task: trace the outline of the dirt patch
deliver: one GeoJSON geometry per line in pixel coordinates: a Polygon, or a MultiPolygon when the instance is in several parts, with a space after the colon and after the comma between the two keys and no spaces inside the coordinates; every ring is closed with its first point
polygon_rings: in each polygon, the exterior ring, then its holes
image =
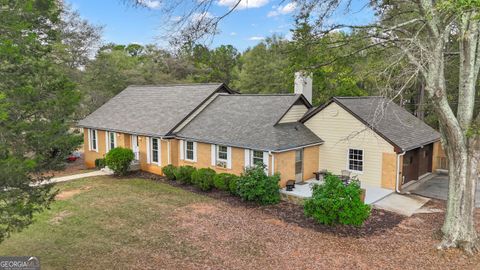
{"type": "Polygon", "coordinates": [[[89,190],[93,187],[90,186],[86,186],[79,189],[76,189],[63,191],[56,195],[56,200],[66,200],[76,195],[89,190]]]}
{"type": "Polygon", "coordinates": [[[49,223],[53,225],[57,225],[61,223],[61,221],[67,217],[72,215],[72,213],[68,211],[65,210],[58,213],[51,219],[50,219],[49,223]]]}

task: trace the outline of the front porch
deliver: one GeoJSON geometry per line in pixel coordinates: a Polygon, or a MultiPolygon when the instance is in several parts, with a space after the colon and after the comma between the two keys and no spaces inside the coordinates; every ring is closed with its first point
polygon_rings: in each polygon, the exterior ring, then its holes
{"type": "MultiPolygon", "coordinates": [[[[311,179],[299,184],[295,184],[295,188],[291,191],[287,191],[286,188],[281,188],[280,192],[284,200],[295,202],[299,202],[303,200],[312,196],[312,185],[322,184],[322,181],[311,179]]],[[[365,203],[368,204],[372,204],[394,192],[393,190],[386,189],[378,187],[368,185],[361,183],[361,187],[366,190],[365,203]]]]}

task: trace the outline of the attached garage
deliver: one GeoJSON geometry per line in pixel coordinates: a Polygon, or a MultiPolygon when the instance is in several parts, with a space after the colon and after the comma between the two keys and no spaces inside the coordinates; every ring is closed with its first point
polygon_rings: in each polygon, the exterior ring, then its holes
{"type": "Polygon", "coordinates": [[[420,178],[424,175],[432,172],[433,150],[433,143],[422,147],[407,151],[403,157],[403,166],[402,170],[403,172],[402,181],[402,185],[410,182],[414,180],[418,180],[420,178]]]}

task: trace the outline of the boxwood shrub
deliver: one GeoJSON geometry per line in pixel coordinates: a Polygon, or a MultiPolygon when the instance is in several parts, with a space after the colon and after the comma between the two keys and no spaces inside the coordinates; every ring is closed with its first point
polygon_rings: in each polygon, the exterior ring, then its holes
{"type": "Polygon", "coordinates": [[[338,177],[328,173],[325,177],[325,183],[321,185],[317,185],[313,187],[312,197],[306,200],[304,206],[304,211],[305,215],[311,217],[320,223],[328,225],[341,224],[359,226],[361,226],[369,216],[371,211],[370,207],[361,201],[361,189],[358,181],[353,181],[346,186],[338,177]]]}
{"type": "Polygon", "coordinates": [[[106,155],[105,160],[106,166],[108,166],[113,171],[115,175],[125,175],[127,172],[131,163],[134,159],[134,154],[132,150],[127,148],[117,147],[115,148],[110,150],[106,155]]]}
{"type": "Polygon", "coordinates": [[[100,159],[96,159],[95,162],[95,166],[97,169],[101,169],[105,167],[105,158],[98,158],[100,159]]]}
{"type": "Polygon", "coordinates": [[[174,165],[170,164],[162,168],[163,173],[167,178],[167,179],[171,180],[175,180],[175,172],[177,168],[174,165]]]}
{"type": "Polygon", "coordinates": [[[279,187],[280,175],[276,174],[272,176],[268,176],[266,175],[264,166],[256,166],[251,168],[247,168],[246,170],[240,177],[237,184],[237,191],[239,196],[244,200],[249,201],[253,201],[262,204],[274,204],[280,202],[280,196],[279,187]]]}
{"type": "Polygon", "coordinates": [[[212,189],[213,187],[214,178],[216,174],[216,173],[213,169],[209,168],[202,168],[193,172],[191,177],[194,185],[204,191],[208,191],[212,189]]]}
{"type": "Polygon", "coordinates": [[[233,195],[238,195],[238,189],[237,191],[239,178],[238,176],[234,176],[236,177],[231,177],[228,182],[228,191],[233,195]]]}
{"type": "Polygon", "coordinates": [[[236,175],[227,173],[221,173],[214,176],[214,187],[220,190],[227,191],[229,191],[229,184],[232,178],[239,178],[236,175]]]}
{"type": "Polygon", "coordinates": [[[191,178],[192,174],[196,169],[196,168],[192,166],[187,165],[185,166],[181,166],[176,169],[174,173],[175,179],[181,183],[184,184],[190,184],[192,183],[192,179],[191,178]]]}

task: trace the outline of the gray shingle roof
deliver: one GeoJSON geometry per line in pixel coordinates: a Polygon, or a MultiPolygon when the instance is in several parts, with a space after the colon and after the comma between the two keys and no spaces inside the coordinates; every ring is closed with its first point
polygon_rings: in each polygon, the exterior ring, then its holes
{"type": "MultiPolygon", "coordinates": [[[[403,108],[388,99],[381,97],[337,97],[332,100],[347,110],[393,144],[405,151],[417,148],[440,139],[440,134],[435,130],[403,108]]],[[[312,112],[304,117],[308,118],[312,116],[312,112]]]]}
{"type": "Polygon", "coordinates": [[[165,136],[169,132],[196,108],[207,98],[223,85],[216,82],[216,84],[163,85],[155,86],[130,86],[114,97],[98,109],[78,123],[78,126],[126,132],[130,133],[148,135],[165,136]]]}
{"type": "Polygon", "coordinates": [[[197,140],[207,142],[260,150],[280,151],[306,145],[323,143],[323,141],[311,131],[302,124],[298,123],[275,124],[282,116],[301,96],[292,94],[290,95],[220,95],[176,135],[183,138],[197,140]]]}

